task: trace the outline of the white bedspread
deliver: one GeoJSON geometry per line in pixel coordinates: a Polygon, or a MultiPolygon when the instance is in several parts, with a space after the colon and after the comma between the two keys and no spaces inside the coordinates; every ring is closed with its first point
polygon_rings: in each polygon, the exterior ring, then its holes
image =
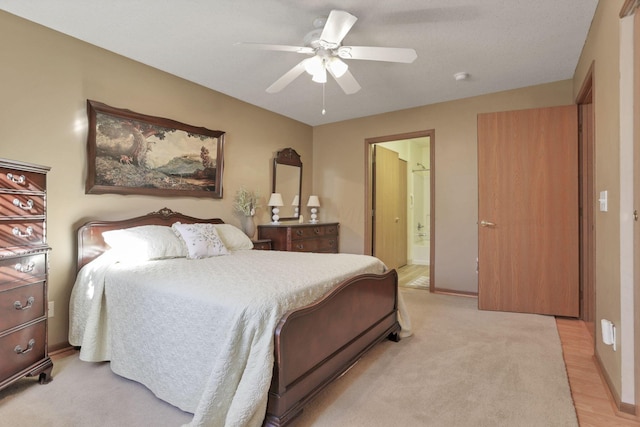
{"type": "Polygon", "coordinates": [[[106,254],[83,268],[77,278],[70,304],[70,344],[81,347],[80,358],[85,361],[111,361],[111,369],[116,373],[144,384],[158,397],[194,415],[191,426],[260,426],[264,418],[273,365],[273,333],[279,320],[287,311],[313,302],[346,278],[363,273],[382,273],[385,267],[378,259],[364,255],[303,253],[247,250],[234,252],[230,255],[197,260],[182,258],[132,264],[111,262],[106,254]]]}

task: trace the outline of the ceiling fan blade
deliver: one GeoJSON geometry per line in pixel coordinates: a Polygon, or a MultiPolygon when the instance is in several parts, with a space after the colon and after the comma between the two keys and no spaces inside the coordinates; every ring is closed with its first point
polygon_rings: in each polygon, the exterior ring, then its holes
{"type": "Polygon", "coordinates": [[[327,48],[333,48],[338,47],[343,39],[358,19],[347,12],[338,10],[332,10],[329,15],[326,22],[320,37],[321,42],[325,42],[329,46],[323,46],[327,48]]]}
{"type": "Polygon", "coordinates": [[[332,72],[330,68],[327,68],[327,70],[334,78],[338,84],[347,95],[352,94],[357,92],[362,88],[353,76],[347,69],[341,77],[336,77],[336,75],[332,72]]]}
{"type": "Polygon", "coordinates": [[[314,49],[309,47],[295,46],[282,45],[270,44],[254,43],[250,42],[239,42],[235,44],[240,46],[258,50],[282,51],[300,53],[311,54],[315,53],[314,49]]]}
{"type": "Polygon", "coordinates": [[[266,89],[266,92],[271,93],[275,93],[280,91],[293,81],[300,75],[305,72],[305,68],[304,64],[306,60],[305,59],[293,67],[266,89]]]}
{"type": "Polygon", "coordinates": [[[340,58],[347,59],[368,60],[394,62],[407,63],[411,63],[417,58],[417,54],[415,50],[410,48],[375,47],[360,46],[343,46],[338,49],[338,55],[340,58]]]}

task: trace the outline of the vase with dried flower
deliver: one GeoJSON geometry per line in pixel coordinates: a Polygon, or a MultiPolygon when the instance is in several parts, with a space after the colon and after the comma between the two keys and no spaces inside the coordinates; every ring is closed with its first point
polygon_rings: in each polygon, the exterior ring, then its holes
{"type": "Polygon", "coordinates": [[[234,211],[240,215],[241,223],[241,227],[243,231],[250,239],[254,237],[256,230],[256,225],[254,220],[254,216],[258,207],[258,195],[254,192],[242,187],[236,192],[234,203],[234,211]]]}

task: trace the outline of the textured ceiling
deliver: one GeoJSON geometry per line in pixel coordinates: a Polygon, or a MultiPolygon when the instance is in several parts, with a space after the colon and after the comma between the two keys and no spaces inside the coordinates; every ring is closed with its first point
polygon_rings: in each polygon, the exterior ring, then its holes
{"type": "Polygon", "coordinates": [[[312,0],[167,0],[163,1],[141,0],[0,0],[0,9],[247,102],[311,125],[317,125],[488,93],[572,78],[597,5],[597,0],[350,0],[334,1],[312,0]],[[279,93],[269,94],[264,90],[305,56],[297,53],[252,50],[236,46],[237,41],[292,45],[302,45],[305,34],[313,29],[314,18],[327,15],[331,9],[345,10],[359,18],[343,41],[344,45],[403,47],[415,49],[419,57],[411,64],[349,60],[349,69],[363,88],[357,93],[346,96],[330,77],[325,87],[326,114],[322,116],[323,88],[305,73],[279,93]],[[471,77],[465,81],[455,81],[453,74],[466,71],[471,77]]]}

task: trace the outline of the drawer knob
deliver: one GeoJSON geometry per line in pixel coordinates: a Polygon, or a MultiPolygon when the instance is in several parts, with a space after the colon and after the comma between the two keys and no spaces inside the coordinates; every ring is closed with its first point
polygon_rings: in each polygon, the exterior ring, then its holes
{"type": "Polygon", "coordinates": [[[296,230],[296,234],[299,236],[302,236],[303,235],[303,231],[301,230],[296,230]]]}
{"type": "Polygon", "coordinates": [[[30,226],[28,226],[23,234],[18,227],[14,227],[12,231],[15,236],[24,238],[28,238],[32,236],[33,232],[33,228],[30,226]]]}
{"type": "Polygon", "coordinates": [[[320,229],[316,227],[315,229],[314,227],[314,233],[316,234],[320,234],[320,229]]]}
{"type": "Polygon", "coordinates": [[[17,263],[14,267],[16,270],[22,273],[28,273],[33,271],[35,267],[35,263],[32,261],[25,265],[24,265],[20,263],[17,263]]]}
{"type": "Polygon", "coordinates": [[[23,348],[19,345],[16,346],[14,350],[16,354],[25,354],[31,351],[35,345],[35,341],[34,339],[30,339],[28,343],[28,347],[25,349],[21,349],[23,348]]]}
{"type": "Polygon", "coordinates": [[[13,205],[17,207],[19,207],[24,210],[30,210],[33,208],[34,204],[33,200],[29,199],[26,204],[22,203],[19,199],[15,198],[13,201],[13,205]]]}
{"type": "Polygon", "coordinates": [[[27,303],[24,307],[20,301],[15,301],[14,304],[14,308],[17,310],[24,310],[28,309],[32,307],[35,301],[35,297],[31,296],[27,299],[27,303]]]}
{"type": "Polygon", "coordinates": [[[296,245],[296,248],[301,250],[304,249],[304,244],[300,243],[296,245]]]}
{"type": "Polygon", "coordinates": [[[26,181],[26,177],[23,175],[18,176],[20,177],[16,177],[11,173],[7,173],[6,175],[9,180],[15,183],[20,184],[24,184],[26,181]]]}

